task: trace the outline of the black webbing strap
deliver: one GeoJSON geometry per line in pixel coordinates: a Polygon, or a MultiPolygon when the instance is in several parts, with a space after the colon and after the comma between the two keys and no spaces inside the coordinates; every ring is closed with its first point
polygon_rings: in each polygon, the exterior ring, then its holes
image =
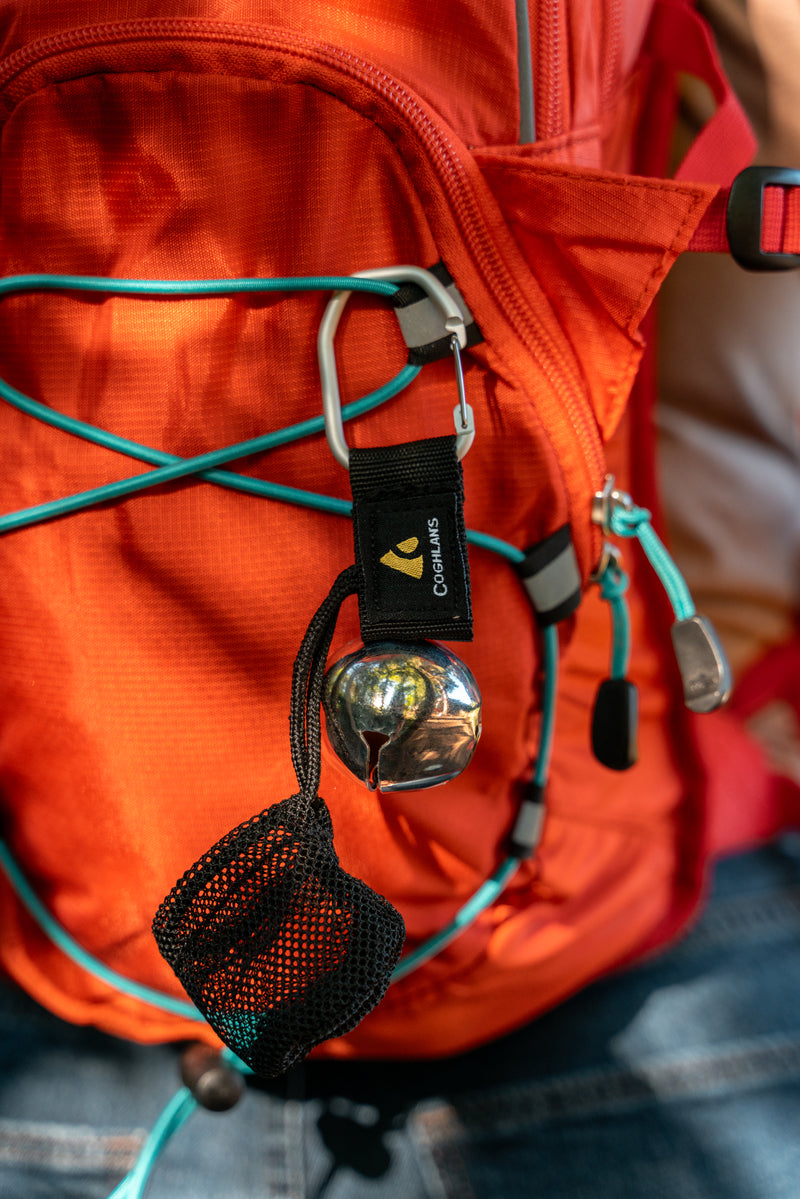
{"type": "Polygon", "coordinates": [[[365,642],[381,640],[418,641],[426,639],[471,640],[473,635],[461,467],[456,454],[456,439],[453,435],[387,447],[350,451],[350,463],[356,566],[359,572],[359,608],[362,638],[365,642]]]}

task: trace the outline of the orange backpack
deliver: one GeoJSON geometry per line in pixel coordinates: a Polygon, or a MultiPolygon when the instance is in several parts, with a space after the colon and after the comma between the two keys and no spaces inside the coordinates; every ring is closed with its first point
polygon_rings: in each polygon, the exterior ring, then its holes
{"type": "MultiPolygon", "coordinates": [[[[770,831],[759,806],[761,778],[722,716],[699,732],[686,708],[669,632],[675,618],[639,543],[624,544],[628,597],[598,519],[621,508],[606,480],[657,514],[646,377],[628,405],[643,353],[642,322],[671,263],[688,247],[720,246],[727,186],[752,150],[699,18],[681,0],[580,2],[521,5],[263,4],[186,4],[179,19],[113,0],[91,25],[88,3],[46,4],[7,9],[2,30],[2,341],[2,649],[0,773],[3,801],[0,962],[13,979],[62,1018],[147,1042],[216,1035],[196,1020],[150,932],[155,911],[175,881],[226,832],[296,790],[287,727],[293,661],[311,616],[353,554],[348,478],[323,438],[316,336],[332,292],[355,273],[412,264],[454,281],[474,336],[461,356],[476,440],[462,462],[475,640],[457,647],[483,692],[483,734],[468,770],[440,789],[377,794],[325,763],[322,780],[340,864],[402,913],[408,954],[449,935],[353,1029],[316,1049],[329,1056],[432,1056],[459,1051],[518,1026],[606,971],[674,937],[698,905],[713,827],[729,842],[770,831]],[[595,757],[589,732],[598,685],[610,675],[639,688],[638,763],[623,772],[595,757]],[[663,179],[676,70],[699,72],[712,86],[720,107],[674,180],[663,179]],[[575,590],[553,621],[522,560],[563,533],[575,590]],[[522,802],[546,809],[540,840],[528,856],[511,848],[522,802]],[[610,611],[619,620],[630,612],[631,661],[613,666],[610,611]],[[750,769],[748,810],[727,814],[726,779],[750,769]],[[263,281],[312,279],[316,289],[266,291],[263,281]],[[300,440],[254,440],[309,421],[300,440]],[[187,293],[179,281],[223,281],[187,293]],[[239,454],[200,457],[241,442],[239,454]],[[150,468],[167,472],[139,491],[150,468]]],[[[407,337],[384,293],[352,295],[335,336],[338,380],[344,402],[379,393],[391,379],[404,389],[346,426],[351,447],[385,446],[452,433],[457,390],[451,349],[430,359],[407,337]]],[[[332,654],[359,635],[356,605],[344,602],[332,654]]],[[[744,240],[766,180],[748,184],[744,240]]]]}

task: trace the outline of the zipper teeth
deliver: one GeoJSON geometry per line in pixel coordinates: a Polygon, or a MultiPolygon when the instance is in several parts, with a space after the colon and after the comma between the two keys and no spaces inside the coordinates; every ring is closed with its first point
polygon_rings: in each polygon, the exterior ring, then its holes
{"type": "Polygon", "coordinates": [[[560,13],[560,0],[541,0],[539,7],[539,16],[537,36],[538,48],[538,59],[539,95],[546,98],[546,105],[542,114],[541,124],[537,123],[537,139],[542,140],[552,139],[562,133],[559,108],[560,87],[563,76],[562,69],[560,39],[561,30],[560,13]]]}
{"type": "Polygon", "coordinates": [[[604,462],[597,430],[563,379],[575,373],[540,325],[495,249],[458,158],[448,140],[419,105],[415,97],[390,76],[345,51],[294,35],[265,36],[258,27],[234,23],[175,18],[159,18],[83,27],[39,40],[9,55],[0,68],[0,90],[28,68],[58,54],[95,45],[175,37],[186,40],[203,39],[300,54],[350,76],[382,96],[413,125],[434,164],[459,222],[459,227],[489,287],[521,340],[532,347],[572,426],[590,472],[592,484],[604,476],[604,462]]]}
{"type": "Polygon", "coordinates": [[[601,91],[601,105],[604,112],[611,105],[618,83],[622,53],[622,31],[623,17],[620,0],[611,0],[610,8],[611,12],[608,18],[608,36],[606,42],[604,76],[601,91]]]}
{"type": "Polygon", "coordinates": [[[255,27],[242,24],[175,18],[143,18],[125,22],[109,23],[67,30],[28,44],[9,55],[0,66],[0,89],[6,87],[9,82],[27,68],[57,54],[89,46],[141,40],[145,37],[165,38],[176,35],[198,39],[207,35],[218,41],[234,40],[243,44],[260,45],[268,40],[258,34],[255,27]]]}

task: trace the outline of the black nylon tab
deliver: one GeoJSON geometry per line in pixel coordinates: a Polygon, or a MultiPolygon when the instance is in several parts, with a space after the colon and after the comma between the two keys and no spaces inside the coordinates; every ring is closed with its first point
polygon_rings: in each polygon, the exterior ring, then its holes
{"type": "Polygon", "coordinates": [[[350,451],[350,476],[352,493],[356,566],[359,574],[359,611],[363,641],[390,640],[413,642],[426,639],[471,640],[473,635],[466,534],[463,513],[463,480],[454,435],[387,447],[350,451]]]}

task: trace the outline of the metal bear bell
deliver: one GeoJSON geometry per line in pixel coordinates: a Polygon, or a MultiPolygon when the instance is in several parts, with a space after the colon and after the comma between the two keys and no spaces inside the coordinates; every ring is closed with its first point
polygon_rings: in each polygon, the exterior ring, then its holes
{"type": "Polygon", "coordinates": [[[472,673],[458,657],[438,643],[404,644],[384,640],[345,653],[326,673],[322,697],[330,746],[349,771],[371,790],[394,791],[424,789],[444,783],[459,775],[469,763],[481,733],[481,697],[472,673]]]}

